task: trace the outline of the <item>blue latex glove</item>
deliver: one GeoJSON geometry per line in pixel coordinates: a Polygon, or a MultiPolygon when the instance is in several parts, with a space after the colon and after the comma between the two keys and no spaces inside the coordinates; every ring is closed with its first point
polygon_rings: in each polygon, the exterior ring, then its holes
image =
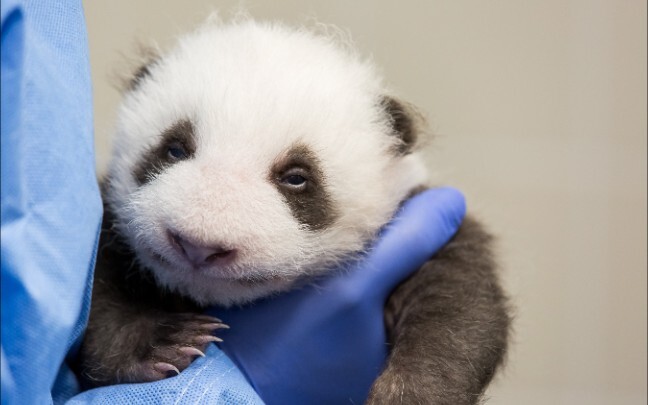
{"type": "Polygon", "coordinates": [[[368,255],[346,271],[310,286],[239,309],[212,309],[210,313],[220,318],[232,328],[218,333],[225,341],[219,345],[247,376],[263,400],[269,404],[305,404],[362,403],[366,400],[370,387],[384,366],[388,350],[383,317],[384,304],[391,291],[404,279],[423,264],[455,234],[465,214],[465,203],[462,195],[454,189],[440,188],[427,191],[408,200],[368,255]]]}

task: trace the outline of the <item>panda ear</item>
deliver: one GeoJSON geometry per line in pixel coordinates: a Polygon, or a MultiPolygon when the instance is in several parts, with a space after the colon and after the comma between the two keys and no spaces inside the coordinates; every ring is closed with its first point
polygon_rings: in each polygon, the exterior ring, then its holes
{"type": "Polygon", "coordinates": [[[151,68],[157,61],[157,59],[152,58],[142,63],[138,68],[137,68],[128,82],[127,89],[131,91],[137,89],[144,80],[151,75],[151,68]]]}
{"type": "Polygon", "coordinates": [[[419,143],[423,125],[423,119],[419,113],[410,105],[390,96],[383,96],[381,104],[388,116],[392,131],[392,135],[397,138],[394,148],[395,155],[406,155],[412,153],[419,143]]]}
{"type": "Polygon", "coordinates": [[[115,75],[117,80],[114,83],[120,92],[124,93],[136,90],[145,80],[151,76],[151,70],[154,65],[159,62],[160,58],[158,51],[152,47],[141,45],[137,45],[137,56],[134,58],[124,58],[126,67],[121,66],[115,75]]]}

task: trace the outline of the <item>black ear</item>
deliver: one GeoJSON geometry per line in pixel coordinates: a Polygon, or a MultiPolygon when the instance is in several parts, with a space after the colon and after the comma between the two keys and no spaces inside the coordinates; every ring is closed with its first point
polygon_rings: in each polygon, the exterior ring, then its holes
{"type": "Polygon", "coordinates": [[[161,58],[159,53],[156,47],[137,43],[134,50],[131,55],[123,56],[123,63],[112,72],[112,84],[120,93],[127,93],[138,89],[142,83],[149,79],[154,71],[153,67],[160,62],[161,58]]]}
{"type": "Polygon", "coordinates": [[[145,56],[144,60],[134,72],[127,82],[126,87],[127,90],[130,91],[136,90],[141,84],[145,80],[151,76],[151,68],[158,62],[159,58],[156,54],[151,53],[151,54],[145,56]]]}
{"type": "Polygon", "coordinates": [[[398,140],[395,146],[395,153],[399,155],[406,155],[411,153],[416,147],[419,135],[421,118],[412,107],[390,96],[384,96],[381,103],[390,120],[392,129],[392,133],[398,140]]]}
{"type": "Polygon", "coordinates": [[[128,90],[133,90],[137,89],[144,80],[148,77],[150,77],[150,69],[154,62],[155,61],[151,60],[144,63],[136,69],[129,81],[127,86],[128,90]]]}

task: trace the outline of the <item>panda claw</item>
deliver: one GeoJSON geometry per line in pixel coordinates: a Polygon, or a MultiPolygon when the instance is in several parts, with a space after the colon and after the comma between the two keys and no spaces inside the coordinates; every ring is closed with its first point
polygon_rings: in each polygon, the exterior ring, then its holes
{"type": "Polygon", "coordinates": [[[206,344],[212,342],[222,342],[223,340],[215,336],[209,335],[203,335],[196,338],[196,342],[199,344],[206,344]]]}
{"type": "Polygon", "coordinates": [[[188,356],[196,356],[205,357],[205,354],[200,350],[196,348],[187,346],[188,347],[180,347],[179,351],[188,356]]]}
{"type": "Polygon", "coordinates": [[[202,324],[201,327],[202,328],[210,330],[221,329],[227,329],[231,328],[227,325],[222,323],[205,323],[207,324],[202,324]]]}
{"type": "Polygon", "coordinates": [[[176,373],[176,375],[179,375],[180,373],[179,369],[173,365],[165,362],[158,362],[153,365],[153,366],[155,370],[163,374],[167,374],[167,373],[172,371],[176,373]]]}

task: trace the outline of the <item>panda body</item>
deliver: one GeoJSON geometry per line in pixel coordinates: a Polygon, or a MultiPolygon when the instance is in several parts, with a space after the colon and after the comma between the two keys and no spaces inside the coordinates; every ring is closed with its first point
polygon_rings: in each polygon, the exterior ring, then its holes
{"type": "MultiPolygon", "coordinates": [[[[425,140],[424,123],[412,107],[391,95],[373,64],[359,56],[350,46],[329,35],[246,19],[230,23],[210,23],[181,38],[171,52],[148,59],[129,82],[118,112],[112,161],[102,186],[105,212],[89,322],[78,367],[92,385],[157,380],[187,367],[195,355],[215,338],[209,332],[222,327],[218,320],[199,314],[206,305],[236,305],[281,292],[332,270],[365,249],[404,199],[427,184],[428,176],[419,151],[425,140]]],[[[468,218],[453,240],[392,294],[384,314],[393,351],[383,373],[373,387],[369,403],[477,403],[506,352],[509,322],[506,298],[498,283],[488,235],[475,220],[468,218]]]]}

